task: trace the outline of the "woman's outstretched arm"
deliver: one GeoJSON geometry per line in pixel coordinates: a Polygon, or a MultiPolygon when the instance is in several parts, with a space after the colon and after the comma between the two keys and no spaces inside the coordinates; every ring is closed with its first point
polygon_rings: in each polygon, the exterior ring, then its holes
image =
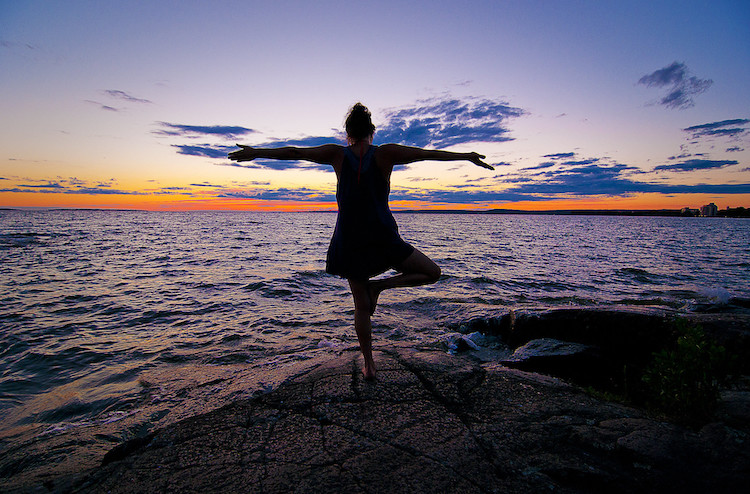
{"type": "Polygon", "coordinates": [[[431,150],[394,144],[387,144],[380,147],[382,155],[385,155],[386,159],[394,165],[430,160],[439,161],[469,161],[478,166],[492,170],[495,168],[481,160],[486,157],[475,152],[467,153],[460,153],[438,150],[431,150]]]}
{"type": "Polygon", "coordinates": [[[241,162],[244,161],[251,161],[257,158],[275,159],[282,160],[302,160],[309,161],[321,164],[334,164],[343,154],[343,150],[342,146],[335,144],[329,144],[313,147],[289,147],[291,146],[276,148],[256,148],[237,144],[241,149],[228,154],[230,160],[241,162]]]}

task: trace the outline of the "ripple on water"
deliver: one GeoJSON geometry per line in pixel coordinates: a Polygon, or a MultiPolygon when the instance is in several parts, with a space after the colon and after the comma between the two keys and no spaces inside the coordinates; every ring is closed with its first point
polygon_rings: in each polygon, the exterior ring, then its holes
{"type": "MultiPolygon", "coordinates": [[[[303,360],[318,351],[335,351],[341,345],[356,345],[351,297],[346,281],[325,273],[325,257],[336,214],[232,213],[169,213],[81,211],[20,211],[0,213],[0,360],[0,406],[3,410],[3,428],[45,420],[44,428],[98,426],[109,420],[128,422],[131,413],[157,416],[165,410],[156,405],[165,394],[162,381],[147,389],[137,383],[144,372],[157,372],[181,383],[201,376],[185,375],[183,369],[200,366],[200,373],[226,372],[229,377],[262,361],[266,372],[303,360]]],[[[436,339],[454,323],[506,312],[510,307],[627,304],[659,305],[687,310],[704,305],[750,299],[750,221],[684,221],[680,218],[570,217],[503,215],[397,215],[402,235],[440,264],[444,275],[435,285],[383,293],[373,322],[376,339],[436,339]]],[[[176,385],[169,393],[169,406],[178,404],[198,386],[176,385]]]]}

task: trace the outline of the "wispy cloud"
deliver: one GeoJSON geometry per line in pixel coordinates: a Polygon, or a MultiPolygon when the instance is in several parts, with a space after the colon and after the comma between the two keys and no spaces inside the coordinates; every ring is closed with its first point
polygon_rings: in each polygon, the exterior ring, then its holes
{"type": "Polygon", "coordinates": [[[58,183],[49,182],[45,184],[17,184],[18,187],[30,188],[47,189],[60,189],[64,187],[58,183]]]}
{"type": "Polygon", "coordinates": [[[105,94],[113,98],[133,103],[152,104],[151,100],[140,98],[135,97],[124,91],[120,90],[115,90],[110,89],[102,91],[105,94]]]}
{"type": "Polygon", "coordinates": [[[342,144],[345,140],[344,135],[333,135],[331,136],[307,136],[295,138],[283,139],[274,139],[263,143],[258,146],[263,147],[270,147],[272,148],[288,146],[299,146],[303,147],[308,146],[316,146],[338,142],[342,144]]]}
{"type": "Polygon", "coordinates": [[[544,169],[552,167],[556,165],[554,162],[544,162],[537,165],[523,168],[522,170],[537,170],[544,169]]]}
{"type": "Polygon", "coordinates": [[[721,136],[726,137],[736,137],[748,131],[749,119],[732,119],[687,127],[683,131],[690,133],[692,138],[711,137],[721,136]]]}
{"type": "Polygon", "coordinates": [[[256,132],[255,130],[240,126],[226,125],[193,125],[177,124],[166,122],[157,122],[162,128],[152,132],[153,134],[165,136],[173,136],[193,138],[209,136],[220,137],[228,139],[234,139],[256,132]]]}
{"type": "Polygon", "coordinates": [[[234,146],[228,146],[204,144],[202,145],[172,145],[172,147],[177,148],[178,154],[211,158],[226,158],[227,154],[238,149],[234,146]]]}
{"type": "Polygon", "coordinates": [[[738,164],[738,162],[733,160],[718,160],[696,159],[692,159],[679,163],[655,166],[654,171],[673,171],[682,172],[712,169],[716,169],[738,164]]]}
{"type": "Polygon", "coordinates": [[[336,198],[334,193],[328,192],[303,187],[301,188],[281,188],[273,190],[262,189],[252,190],[241,190],[224,192],[218,195],[219,198],[246,199],[266,200],[275,201],[296,201],[307,202],[311,201],[320,202],[335,202],[336,198]]]}
{"type": "Polygon", "coordinates": [[[220,163],[221,166],[227,166],[240,168],[280,170],[301,169],[328,171],[332,171],[332,168],[328,165],[324,165],[311,162],[303,161],[277,160],[269,160],[259,159],[248,162],[232,162],[220,163]]]}
{"type": "Polygon", "coordinates": [[[132,195],[139,196],[157,194],[168,194],[172,195],[178,192],[184,194],[190,192],[179,192],[180,188],[174,187],[165,187],[160,191],[126,190],[113,187],[117,181],[113,179],[106,181],[95,181],[89,182],[73,177],[69,178],[60,178],[53,180],[31,180],[26,183],[20,183],[8,188],[0,189],[0,192],[31,193],[46,194],[72,194],[95,195],[132,195]]]}
{"type": "MultiPolygon", "coordinates": [[[[121,102],[144,104],[152,104],[151,100],[136,97],[124,91],[108,89],[101,91],[103,95],[111,99],[121,102]]],[[[102,110],[112,112],[121,112],[126,108],[122,108],[109,104],[103,103],[99,101],[86,99],[84,102],[98,106],[102,110]]]]}
{"type": "Polygon", "coordinates": [[[218,188],[222,188],[226,186],[224,185],[205,183],[193,183],[188,185],[191,185],[189,186],[198,187],[218,188]]]}
{"type": "Polygon", "coordinates": [[[575,152],[561,152],[563,153],[548,154],[543,156],[543,157],[553,159],[564,159],[571,158],[575,156],[575,152]]]}
{"type": "Polygon", "coordinates": [[[563,165],[570,166],[588,165],[599,162],[601,160],[598,158],[589,158],[587,159],[566,161],[562,163],[563,165]]]}
{"type": "Polygon", "coordinates": [[[15,42],[4,40],[0,40],[0,48],[11,49],[36,50],[40,48],[36,45],[34,45],[29,43],[15,42]]]}
{"type": "Polygon", "coordinates": [[[712,85],[713,81],[709,79],[701,79],[690,75],[687,66],[683,63],[674,61],[671,65],[655,71],[640,78],[637,83],[649,87],[667,88],[667,94],[660,99],[659,104],[672,109],[685,109],[694,106],[693,97],[705,92],[712,85]]]}
{"type": "Polygon", "coordinates": [[[83,100],[87,103],[92,104],[98,107],[102,110],[106,111],[117,112],[121,111],[121,110],[112,106],[108,105],[106,105],[97,101],[91,100],[83,100]]]}

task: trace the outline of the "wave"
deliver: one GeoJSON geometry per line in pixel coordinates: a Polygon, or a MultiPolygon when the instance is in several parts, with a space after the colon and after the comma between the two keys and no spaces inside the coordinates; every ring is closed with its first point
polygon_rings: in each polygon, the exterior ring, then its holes
{"type": "MultiPolygon", "coordinates": [[[[150,409],[148,400],[123,391],[148,371],[189,373],[200,364],[208,374],[225,365],[223,373],[262,365],[269,375],[286,363],[304,360],[317,352],[335,352],[342,345],[356,345],[351,297],[346,281],[324,272],[325,252],[334,217],[313,214],[40,212],[0,215],[0,357],[5,365],[0,380],[0,406],[29,415],[31,401],[53,421],[49,430],[93,424],[92,407],[104,418],[119,404],[126,413],[145,406],[145,415],[161,413],[162,409],[150,409]],[[69,392],[74,384],[83,391],[101,394],[78,403],[44,403],[48,393],[69,392]],[[113,371],[120,364],[133,370],[113,371]]],[[[512,307],[554,306],[659,305],[686,311],[713,307],[718,303],[750,305],[750,264],[747,260],[750,231],[748,222],[702,225],[700,232],[679,218],[587,218],[588,229],[579,229],[578,218],[555,217],[553,230],[548,216],[405,215],[398,217],[404,237],[422,239],[419,248],[438,261],[444,273],[436,285],[385,292],[372,322],[376,339],[438,340],[454,323],[505,313],[512,307]]],[[[186,390],[185,375],[178,375],[169,401],[180,404],[186,390]]],[[[120,420],[120,413],[101,420],[120,420]]]]}

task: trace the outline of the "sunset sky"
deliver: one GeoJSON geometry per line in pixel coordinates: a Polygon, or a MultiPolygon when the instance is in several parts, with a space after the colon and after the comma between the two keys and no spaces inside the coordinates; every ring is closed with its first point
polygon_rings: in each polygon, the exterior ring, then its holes
{"type": "Polygon", "coordinates": [[[209,209],[318,210],[335,208],[335,176],[331,169],[310,163],[262,161],[237,164],[225,158],[235,143],[264,146],[343,143],[342,128],[347,110],[359,100],[371,109],[377,129],[375,141],[484,153],[494,172],[465,163],[420,163],[396,169],[392,178],[392,208],[633,209],[697,207],[714,201],[720,208],[750,206],[750,11],[749,1],[411,1],[385,2],[75,1],[55,2],[0,0],[0,207],[81,207],[168,210],[209,209]]]}

